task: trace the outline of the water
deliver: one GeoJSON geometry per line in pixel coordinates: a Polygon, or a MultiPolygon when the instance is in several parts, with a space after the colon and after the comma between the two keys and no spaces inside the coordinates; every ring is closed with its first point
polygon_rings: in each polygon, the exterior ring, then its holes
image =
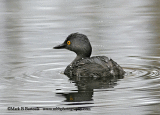
{"type": "MultiPolygon", "coordinates": [[[[47,0],[43,1],[35,0],[10,0],[12,1],[1,0],[0,3],[0,65],[0,111],[3,115],[14,114],[18,115],[25,114],[61,114],[65,113],[71,115],[76,113],[80,114],[84,112],[90,115],[96,114],[124,115],[159,115],[160,111],[160,74],[159,70],[160,58],[160,28],[159,24],[160,8],[158,0],[106,0],[97,1],[95,0],[68,1],[63,0],[53,1],[47,0]],[[60,43],[62,43],[69,34],[74,32],[78,32],[86,34],[90,40],[93,48],[92,56],[99,55],[104,55],[110,57],[121,65],[127,73],[124,78],[117,81],[114,85],[101,87],[94,88],[88,92],[80,92],[75,83],[69,80],[68,77],[63,74],[65,67],[77,56],[72,52],[65,50],[53,50],[52,48],[60,43]],[[58,107],[62,108],[81,107],[89,108],[91,110],[73,111],[62,111],[42,110],[36,111],[32,110],[18,111],[11,111],[7,110],[7,107],[37,107],[54,108],[58,107]],[[77,96],[77,102],[67,101],[68,97],[66,96],[72,96],[69,98],[71,99],[77,96]]],[[[94,83],[93,87],[97,85],[94,83]]]]}

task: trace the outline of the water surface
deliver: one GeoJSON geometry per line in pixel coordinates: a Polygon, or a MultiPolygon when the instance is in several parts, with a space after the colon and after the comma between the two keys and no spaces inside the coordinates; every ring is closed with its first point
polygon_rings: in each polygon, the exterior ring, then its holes
{"type": "Polygon", "coordinates": [[[160,111],[160,74],[159,70],[160,58],[160,23],[159,19],[160,11],[159,0],[107,0],[95,1],[97,0],[66,1],[62,0],[54,1],[47,0],[43,1],[35,0],[10,0],[12,1],[1,0],[0,3],[0,65],[0,112],[5,115],[12,114],[20,115],[23,114],[42,114],[65,113],[70,115],[77,113],[96,114],[125,115],[159,115],[160,111]],[[92,56],[103,55],[110,57],[123,67],[126,72],[125,78],[119,80],[113,85],[105,85],[105,83],[99,87],[93,84],[93,89],[88,92],[80,92],[75,82],[70,81],[68,77],[63,74],[65,68],[76,56],[74,53],[67,50],[52,50],[53,47],[63,42],[68,35],[74,32],[78,32],[86,34],[90,40],[93,48],[92,56]],[[37,111],[8,111],[6,107],[45,107],[51,108],[62,107],[66,108],[73,107],[87,107],[91,109],[88,111],[45,111],[41,110],[37,111]],[[72,95],[79,97],[73,101],[68,101],[68,98],[72,100],[72,95]]]}

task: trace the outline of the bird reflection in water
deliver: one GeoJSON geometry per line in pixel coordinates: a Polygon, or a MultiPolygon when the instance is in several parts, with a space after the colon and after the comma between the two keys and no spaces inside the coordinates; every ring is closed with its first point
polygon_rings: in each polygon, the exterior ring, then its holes
{"type": "Polygon", "coordinates": [[[71,82],[76,84],[75,85],[77,86],[78,90],[75,90],[78,92],[64,93],[57,93],[55,94],[60,95],[66,98],[65,102],[76,102],[87,101],[91,101],[94,93],[94,89],[102,89],[113,88],[116,84],[117,86],[117,80],[119,79],[123,79],[124,76],[116,76],[118,77],[109,76],[96,78],[92,77],[88,77],[84,76],[86,77],[81,76],[81,77],[76,76],[72,77],[74,76],[68,76],[71,82]]]}

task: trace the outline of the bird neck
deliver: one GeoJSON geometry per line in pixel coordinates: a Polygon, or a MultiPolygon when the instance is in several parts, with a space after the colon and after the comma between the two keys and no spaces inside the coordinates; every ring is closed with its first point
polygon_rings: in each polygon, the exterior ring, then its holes
{"type": "MultiPolygon", "coordinates": [[[[73,64],[75,62],[79,61],[80,60],[84,58],[88,57],[88,56],[83,56],[83,55],[77,55],[76,58],[74,59],[71,64],[73,64]]],[[[89,56],[89,57],[91,57],[89,56]]]]}

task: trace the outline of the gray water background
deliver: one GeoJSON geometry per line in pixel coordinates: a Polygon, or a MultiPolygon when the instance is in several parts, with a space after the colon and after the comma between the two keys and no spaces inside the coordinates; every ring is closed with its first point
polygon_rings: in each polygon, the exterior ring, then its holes
{"type": "Polygon", "coordinates": [[[75,1],[71,0],[51,0],[0,0],[0,114],[5,115],[12,114],[10,115],[35,114],[66,114],[71,115],[76,113],[80,114],[84,113],[90,115],[104,114],[115,115],[160,115],[160,76],[159,72],[160,56],[160,0],[79,0],[75,1]],[[79,32],[87,35],[92,45],[93,49],[92,56],[103,55],[110,57],[123,67],[126,72],[124,79],[119,80],[115,86],[110,88],[94,89],[93,96],[91,101],[73,102],[66,102],[64,97],[56,94],[59,93],[74,93],[78,92],[75,84],[69,81],[68,77],[63,74],[65,68],[76,56],[74,53],[67,50],[54,50],[53,47],[63,42],[68,35],[74,32],[79,32]],[[45,111],[41,110],[37,111],[11,111],[7,110],[7,107],[66,107],[89,107],[91,111],[45,111]]]}

